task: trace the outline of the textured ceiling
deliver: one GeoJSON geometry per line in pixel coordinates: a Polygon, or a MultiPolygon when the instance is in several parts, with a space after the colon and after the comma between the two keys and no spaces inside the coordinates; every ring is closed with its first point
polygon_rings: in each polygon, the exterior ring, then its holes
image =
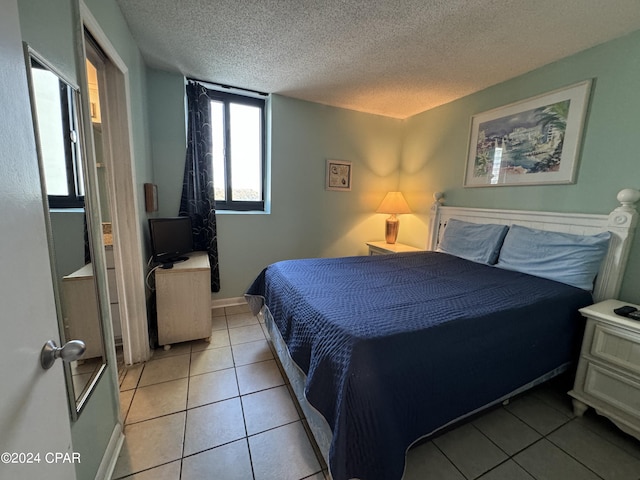
{"type": "Polygon", "coordinates": [[[304,99],[310,101],[399,118],[404,118],[467,95],[590,47],[640,29],[640,0],[243,0],[117,0],[146,61],[150,66],[213,82],[304,99]]]}

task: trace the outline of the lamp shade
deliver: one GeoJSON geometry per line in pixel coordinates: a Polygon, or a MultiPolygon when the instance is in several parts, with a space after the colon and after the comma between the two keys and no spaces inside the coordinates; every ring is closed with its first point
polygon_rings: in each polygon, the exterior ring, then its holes
{"type": "Polygon", "coordinates": [[[381,203],[375,213],[402,214],[411,213],[409,206],[401,192],[388,192],[381,203]]]}

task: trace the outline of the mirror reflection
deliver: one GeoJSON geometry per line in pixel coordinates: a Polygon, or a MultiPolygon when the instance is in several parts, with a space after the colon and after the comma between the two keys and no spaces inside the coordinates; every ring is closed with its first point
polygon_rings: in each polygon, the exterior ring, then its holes
{"type": "Polygon", "coordinates": [[[41,59],[32,54],[30,59],[31,67],[31,91],[39,149],[41,174],[48,202],[50,251],[61,329],[61,341],[65,342],[73,339],[82,340],[86,345],[86,351],[81,360],[75,361],[65,366],[69,395],[76,414],[81,408],[104,367],[105,361],[98,293],[95,280],[89,239],[91,220],[85,207],[85,177],[81,153],[77,109],[78,92],[41,59]]]}

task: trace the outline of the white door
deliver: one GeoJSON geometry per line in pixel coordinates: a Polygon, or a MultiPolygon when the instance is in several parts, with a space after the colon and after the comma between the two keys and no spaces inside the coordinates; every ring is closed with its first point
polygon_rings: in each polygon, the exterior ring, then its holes
{"type": "Polygon", "coordinates": [[[16,0],[0,0],[0,129],[0,479],[32,479],[67,480],[76,478],[71,439],[69,410],[62,365],[60,360],[49,370],[42,369],[39,360],[40,350],[47,340],[53,339],[59,344],[59,337],[51,275],[38,167],[16,0]]]}

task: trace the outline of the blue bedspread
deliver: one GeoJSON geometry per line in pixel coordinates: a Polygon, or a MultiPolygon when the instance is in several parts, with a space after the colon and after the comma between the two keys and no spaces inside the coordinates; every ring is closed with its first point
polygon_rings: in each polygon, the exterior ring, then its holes
{"type": "Polygon", "coordinates": [[[591,303],[590,293],[549,280],[478,264],[442,253],[430,252],[364,257],[281,261],[266,268],[246,293],[263,297],[294,360],[307,375],[306,398],[326,419],[334,432],[328,461],[334,480],[357,478],[365,480],[399,480],[403,474],[406,449],[418,439],[466,413],[480,408],[576,358],[580,317],[576,310],[591,303]]]}

